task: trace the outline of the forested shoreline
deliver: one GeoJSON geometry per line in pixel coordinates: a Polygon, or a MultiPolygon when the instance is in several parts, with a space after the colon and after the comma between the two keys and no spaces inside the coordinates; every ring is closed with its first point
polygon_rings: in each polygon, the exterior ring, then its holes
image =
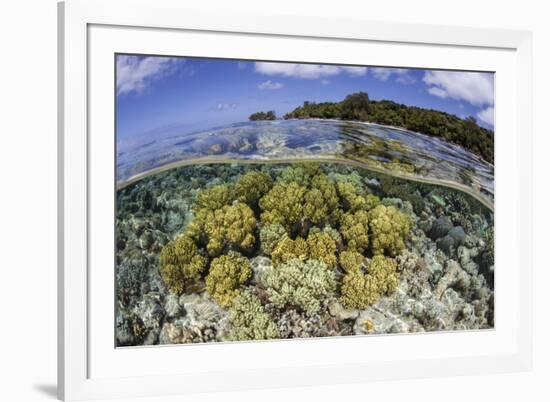
{"type": "MultiPolygon", "coordinates": [[[[463,119],[457,116],[444,112],[401,104],[388,100],[375,101],[371,100],[366,92],[359,92],[347,96],[342,102],[325,102],[319,103],[307,102],[284,115],[284,119],[306,119],[310,118],[331,119],[337,119],[368,122],[399,127],[431,136],[443,138],[448,141],[462,146],[489,162],[494,164],[494,132],[478,125],[474,116],[463,119]]],[[[272,120],[276,118],[274,112],[265,113],[261,112],[250,115],[250,120],[272,120]]]]}

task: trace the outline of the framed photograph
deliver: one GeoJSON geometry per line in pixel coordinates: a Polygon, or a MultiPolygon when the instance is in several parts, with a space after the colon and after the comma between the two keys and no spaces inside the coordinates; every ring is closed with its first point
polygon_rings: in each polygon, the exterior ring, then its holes
{"type": "Polygon", "coordinates": [[[531,33],[513,31],[259,15],[215,15],[185,8],[179,1],[69,0],[59,5],[59,397],[65,400],[158,396],[171,394],[529,370],[531,366],[531,33]]]}

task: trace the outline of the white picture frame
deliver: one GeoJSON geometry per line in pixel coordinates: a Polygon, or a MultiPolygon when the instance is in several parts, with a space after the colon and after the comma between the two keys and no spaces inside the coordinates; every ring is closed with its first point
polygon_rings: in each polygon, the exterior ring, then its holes
{"type": "Polygon", "coordinates": [[[531,151],[532,38],[530,32],[346,20],[325,20],[304,17],[248,14],[217,15],[186,8],[183,2],[175,0],[68,0],[59,4],[59,227],[58,393],[62,400],[159,396],[172,394],[439,376],[494,373],[530,370],[532,362],[531,273],[532,268],[531,151]],[[98,132],[113,129],[110,105],[113,101],[105,91],[113,77],[102,72],[102,59],[120,51],[176,55],[187,35],[207,49],[203,55],[239,58],[331,62],[377,65],[475,69],[496,71],[496,113],[495,178],[496,261],[503,274],[497,278],[495,331],[420,335],[400,337],[356,337],[179,347],[115,349],[109,330],[113,326],[112,315],[100,322],[109,313],[93,294],[113,294],[109,277],[91,268],[99,256],[89,243],[109,229],[100,216],[113,216],[101,200],[112,199],[112,184],[105,186],[105,192],[94,183],[112,171],[111,135],[99,138],[98,132]],[[373,351],[368,358],[359,352],[345,359],[341,351],[358,348],[373,351]],[[163,361],[164,371],[136,367],[136,361],[151,363],[151,368],[163,361]],[[373,48],[369,56],[352,56],[351,48],[373,48]],[[196,362],[195,370],[179,370],[176,361],[196,362]],[[227,46],[214,47],[217,40],[239,44],[238,51],[227,46]],[[395,345],[395,355],[373,352],[386,350],[389,344],[395,345]],[[332,46],[330,55],[320,56],[322,46],[332,46]],[[303,40],[311,44],[309,51],[300,51],[303,40]],[[411,61],[414,53],[424,55],[423,61],[411,61]],[[429,56],[436,52],[445,52],[445,59],[429,56]],[[261,42],[273,45],[264,51],[257,44],[261,42]],[[426,353],[428,345],[433,345],[434,353],[426,353]],[[103,171],[96,161],[105,161],[103,171]],[[444,352],[453,344],[453,353],[444,352]]]}

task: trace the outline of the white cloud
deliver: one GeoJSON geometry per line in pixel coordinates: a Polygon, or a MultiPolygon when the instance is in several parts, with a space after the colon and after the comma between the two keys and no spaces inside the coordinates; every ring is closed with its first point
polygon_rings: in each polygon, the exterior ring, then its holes
{"type": "Polygon", "coordinates": [[[386,81],[393,76],[395,77],[395,81],[402,84],[411,84],[417,81],[410,73],[409,69],[395,68],[370,68],[375,78],[382,81],[386,81]]]}
{"type": "Polygon", "coordinates": [[[353,77],[361,76],[365,75],[367,71],[367,67],[345,67],[326,65],[304,64],[265,62],[255,62],[255,71],[262,74],[271,76],[278,75],[288,77],[307,79],[316,79],[338,75],[344,72],[345,73],[353,77]]]}
{"type": "Polygon", "coordinates": [[[175,72],[180,64],[185,63],[185,59],[180,58],[160,57],[148,57],[119,55],[117,58],[117,94],[121,95],[133,92],[140,93],[152,82],[158,79],[171,74],[175,72]]]}
{"type": "Polygon", "coordinates": [[[371,68],[371,70],[375,78],[382,81],[387,81],[391,75],[392,73],[392,69],[386,68],[371,68]]]}
{"type": "Polygon", "coordinates": [[[438,87],[429,87],[428,90],[429,93],[433,95],[444,99],[448,97],[448,93],[443,89],[438,87]]]}
{"type": "Polygon", "coordinates": [[[366,67],[357,67],[353,66],[351,67],[340,67],[344,72],[353,77],[363,76],[367,74],[368,68],[366,67]]]}
{"type": "Polygon", "coordinates": [[[271,80],[267,80],[257,85],[258,88],[262,90],[275,90],[283,88],[285,86],[281,83],[277,82],[272,82],[271,80]]]}
{"type": "Polygon", "coordinates": [[[242,61],[239,61],[238,64],[238,68],[239,70],[243,70],[247,68],[247,63],[242,61]]]}
{"type": "Polygon", "coordinates": [[[330,84],[330,80],[324,79],[322,81],[321,79],[321,84],[324,85],[328,85],[330,84]]]}
{"type": "Polygon", "coordinates": [[[237,104],[235,103],[219,103],[216,108],[218,110],[222,110],[233,109],[237,107],[237,104]]]}
{"type": "Polygon", "coordinates": [[[494,88],[493,75],[489,73],[465,72],[443,71],[429,71],[424,74],[423,80],[428,86],[428,92],[433,95],[443,98],[449,98],[461,101],[466,101],[475,106],[494,105],[494,88]]]}
{"type": "Polygon", "coordinates": [[[487,107],[478,113],[477,116],[481,121],[487,124],[494,126],[494,108],[492,107],[487,107]]]}

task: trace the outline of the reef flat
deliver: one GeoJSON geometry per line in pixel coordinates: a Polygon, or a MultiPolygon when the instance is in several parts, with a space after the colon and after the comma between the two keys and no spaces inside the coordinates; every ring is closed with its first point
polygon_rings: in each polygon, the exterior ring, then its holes
{"type": "Polygon", "coordinates": [[[494,324],[493,212],[468,194],[446,187],[406,180],[358,167],[331,163],[225,163],[182,166],[145,177],[117,191],[116,236],[116,346],[213,342],[459,330],[490,329],[494,324]]]}

